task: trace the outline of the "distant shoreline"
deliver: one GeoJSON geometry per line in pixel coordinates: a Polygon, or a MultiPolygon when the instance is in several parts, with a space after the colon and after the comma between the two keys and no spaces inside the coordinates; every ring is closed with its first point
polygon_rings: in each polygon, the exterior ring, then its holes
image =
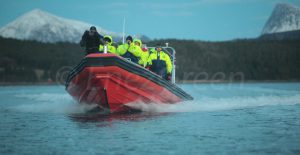
{"type": "MultiPolygon", "coordinates": [[[[208,83],[215,84],[227,84],[232,83],[236,84],[241,83],[297,83],[299,82],[300,84],[300,80],[254,80],[236,81],[230,81],[212,80],[188,80],[184,81],[177,81],[176,84],[210,84],[208,83]]],[[[56,86],[54,85],[61,86],[65,86],[56,82],[0,82],[0,86],[52,86],[50,85],[56,86]]]]}
{"type": "Polygon", "coordinates": [[[205,84],[210,83],[217,84],[226,83],[224,84],[229,83],[295,83],[300,82],[300,80],[252,80],[236,81],[220,80],[188,80],[184,81],[178,81],[175,83],[182,84],[205,84]]]}
{"type": "Polygon", "coordinates": [[[62,85],[55,82],[50,82],[52,83],[46,82],[0,82],[0,86],[26,86],[39,85],[43,86],[44,85],[50,86],[51,85],[62,85]]]}

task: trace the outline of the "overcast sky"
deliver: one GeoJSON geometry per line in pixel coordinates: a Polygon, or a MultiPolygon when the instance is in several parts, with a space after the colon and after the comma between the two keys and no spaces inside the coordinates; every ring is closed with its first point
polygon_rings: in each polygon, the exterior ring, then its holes
{"type": "Polygon", "coordinates": [[[261,32],[264,25],[271,13],[277,3],[288,3],[300,6],[300,0],[153,0],[149,1],[143,0],[0,0],[1,4],[0,9],[0,27],[4,26],[18,17],[23,14],[37,8],[50,13],[66,18],[74,19],[94,24],[102,27],[105,29],[121,33],[122,29],[123,18],[126,17],[126,33],[133,34],[143,34],[148,36],[153,39],[158,38],[169,38],[188,39],[218,41],[240,38],[250,38],[257,37],[261,32]]]}

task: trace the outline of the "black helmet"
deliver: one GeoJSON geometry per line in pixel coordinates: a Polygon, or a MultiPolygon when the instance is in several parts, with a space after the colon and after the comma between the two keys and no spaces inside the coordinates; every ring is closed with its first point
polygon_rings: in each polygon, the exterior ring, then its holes
{"type": "Polygon", "coordinates": [[[131,37],[130,35],[126,37],[126,41],[129,40],[132,42],[133,40],[132,35],[131,37]]]}
{"type": "Polygon", "coordinates": [[[90,29],[91,30],[95,30],[96,32],[96,27],[95,26],[91,26],[90,29]]]}

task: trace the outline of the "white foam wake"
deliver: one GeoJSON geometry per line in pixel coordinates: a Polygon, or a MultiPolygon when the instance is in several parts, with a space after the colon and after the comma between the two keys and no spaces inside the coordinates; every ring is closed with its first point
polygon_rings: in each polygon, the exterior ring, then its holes
{"type": "MultiPolygon", "coordinates": [[[[250,97],[242,97],[220,98],[204,98],[192,101],[189,101],[176,104],[168,104],[146,103],[131,103],[127,104],[129,107],[147,112],[189,112],[210,111],[227,110],[236,109],[251,108],[263,106],[286,105],[293,105],[300,104],[300,94],[295,94],[293,95],[273,95],[250,97]]],[[[16,97],[27,99],[33,102],[28,102],[17,105],[11,108],[23,112],[48,113],[58,113],[65,114],[84,113],[94,108],[96,105],[79,104],[74,101],[70,95],[66,94],[57,94],[44,93],[40,94],[26,94],[16,95],[16,97]]]]}
{"type": "Polygon", "coordinates": [[[66,94],[59,94],[43,93],[41,94],[24,94],[16,95],[17,98],[20,98],[25,99],[30,102],[23,103],[12,107],[12,109],[16,110],[20,112],[45,113],[49,113],[66,114],[71,114],[84,113],[96,107],[96,105],[81,104],[75,103],[77,101],[74,101],[70,95],[66,94]]]}
{"type": "Polygon", "coordinates": [[[208,111],[212,111],[227,110],[236,109],[251,108],[264,106],[285,105],[291,105],[300,104],[300,95],[294,95],[292,96],[268,96],[248,97],[244,97],[222,98],[204,98],[200,100],[190,101],[180,103],[176,104],[172,104],[142,103],[131,103],[127,104],[129,107],[147,112],[191,112],[208,111]]]}

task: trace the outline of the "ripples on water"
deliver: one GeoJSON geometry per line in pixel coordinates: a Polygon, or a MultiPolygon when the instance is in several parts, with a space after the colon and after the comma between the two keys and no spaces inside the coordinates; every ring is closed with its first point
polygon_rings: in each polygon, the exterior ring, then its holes
{"type": "Polygon", "coordinates": [[[0,154],[120,154],[225,154],[300,154],[300,83],[283,83],[281,84],[195,84],[180,85],[183,89],[192,94],[195,100],[172,105],[145,104],[141,103],[127,105],[144,112],[133,114],[110,114],[88,113],[94,106],[79,105],[67,94],[62,86],[22,86],[0,87],[0,154]]]}

